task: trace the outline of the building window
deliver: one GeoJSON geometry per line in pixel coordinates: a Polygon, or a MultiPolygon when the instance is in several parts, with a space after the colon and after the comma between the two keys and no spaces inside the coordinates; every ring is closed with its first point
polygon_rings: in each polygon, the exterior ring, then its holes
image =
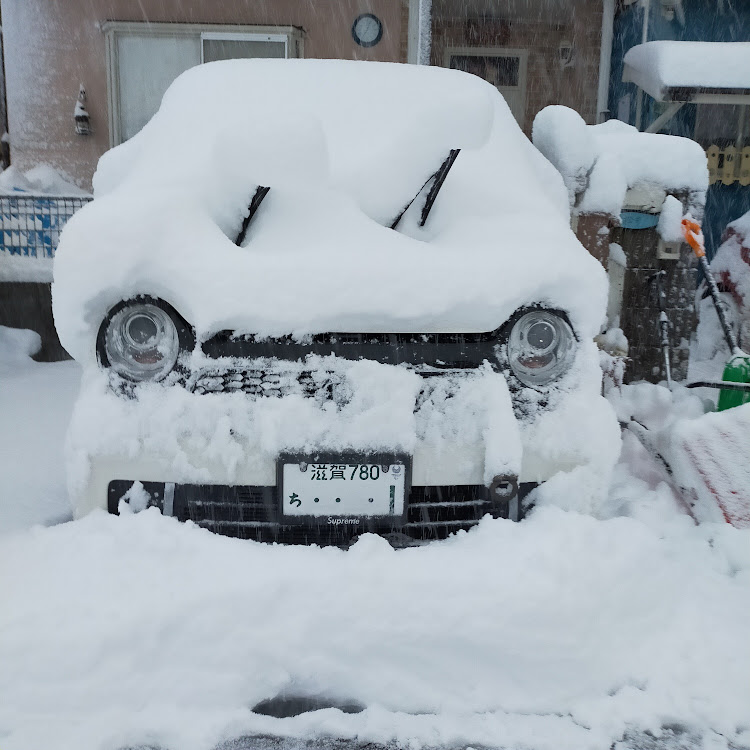
{"type": "Polygon", "coordinates": [[[303,43],[301,31],[293,27],[258,27],[179,24],[152,24],[121,22],[108,22],[104,28],[106,39],[109,109],[110,143],[114,146],[127,140],[137,133],[157,111],[163,95],[171,83],[184,71],[198,64],[219,60],[246,58],[286,58],[303,56],[303,43]]]}
{"type": "Polygon", "coordinates": [[[526,94],[526,78],[528,50],[495,48],[461,47],[463,48],[447,48],[445,55],[445,67],[461,70],[478,76],[493,84],[503,96],[517,122],[523,127],[525,114],[526,94]]]}

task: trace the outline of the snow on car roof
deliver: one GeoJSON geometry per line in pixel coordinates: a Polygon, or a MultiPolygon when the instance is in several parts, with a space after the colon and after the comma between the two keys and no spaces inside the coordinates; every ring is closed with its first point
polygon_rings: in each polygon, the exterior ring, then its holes
{"type": "Polygon", "coordinates": [[[441,68],[349,61],[236,60],[201,65],[183,74],[166,93],[160,110],[137,136],[102,157],[95,179],[95,199],[67,224],[56,255],[54,292],[56,323],[66,347],[78,360],[93,360],[93,336],[110,306],[139,292],[166,298],[196,329],[200,339],[224,328],[264,335],[380,331],[456,332],[494,330],[521,306],[538,302],[565,309],[583,337],[596,334],[604,310],[606,279],[600,264],[586,253],[571,231],[565,189],[560,176],[523,135],[497,89],[475,76],[441,68]],[[418,225],[424,193],[403,216],[396,232],[389,226],[453,150],[461,149],[424,228],[418,225]],[[271,187],[240,248],[233,243],[258,185],[271,187]]]}
{"type": "Polygon", "coordinates": [[[363,210],[377,220],[392,219],[394,207],[400,208],[446,157],[451,148],[477,148],[487,142],[494,124],[495,91],[480,79],[457,72],[402,65],[320,60],[229,60],[195,67],[178,78],[165,94],[160,110],[141,132],[126,145],[103,156],[94,179],[95,195],[105,194],[127,176],[140,179],[198,177],[239,158],[261,185],[291,179],[296,182],[303,176],[316,180],[327,178],[360,200],[363,210]]]}
{"type": "Polygon", "coordinates": [[[624,57],[623,81],[632,81],[657,100],[668,98],[669,89],[677,88],[722,90],[741,89],[750,89],[750,42],[651,41],[631,48],[624,57]]]}

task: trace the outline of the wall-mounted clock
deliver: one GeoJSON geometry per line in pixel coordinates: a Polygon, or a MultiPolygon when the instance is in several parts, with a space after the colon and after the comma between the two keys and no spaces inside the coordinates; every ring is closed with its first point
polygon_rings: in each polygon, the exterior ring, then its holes
{"type": "Polygon", "coordinates": [[[363,47],[371,47],[376,45],[381,40],[383,33],[383,25],[378,17],[370,13],[365,13],[358,16],[355,20],[352,27],[352,35],[356,43],[363,47]]]}

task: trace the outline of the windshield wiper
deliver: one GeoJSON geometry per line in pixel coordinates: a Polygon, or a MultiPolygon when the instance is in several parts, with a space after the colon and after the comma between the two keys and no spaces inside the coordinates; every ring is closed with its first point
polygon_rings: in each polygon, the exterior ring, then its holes
{"type": "Polygon", "coordinates": [[[438,170],[429,177],[411,201],[405,206],[392,223],[390,228],[395,230],[403,216],[430,181],[433,181],[426,198],[425,204],[422,210],[419,223],[420,228],[424,226],[439,192],[461,149],[452,149],[438,170]]]}
{"type": "Polygon", "coordinates": [[[236,246],[241,246],[245,239],[249,225],[262,202],[270,190],[270,187],[258,186],[249,206],[248,213],[244,219],[240,230],[235,241],[236,246]]]}

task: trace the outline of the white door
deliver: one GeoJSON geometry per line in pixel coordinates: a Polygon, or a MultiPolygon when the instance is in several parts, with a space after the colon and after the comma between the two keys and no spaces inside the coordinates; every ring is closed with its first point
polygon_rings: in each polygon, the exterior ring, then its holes
{"type": "Polygon", "coordinates": [[[448,48],[446,52],[445,66],[474,74],[493,84],[503,96],[516,120],[522,128],[524,124],[526,100],[526,78],[528,50],[497,48],[462,47],[464,48],[448,48]]]}

